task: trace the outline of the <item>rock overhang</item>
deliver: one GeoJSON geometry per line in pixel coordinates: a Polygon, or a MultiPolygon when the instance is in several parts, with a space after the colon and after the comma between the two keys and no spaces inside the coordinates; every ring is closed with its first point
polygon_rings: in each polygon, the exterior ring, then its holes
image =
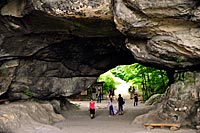
{"type": "MultiPolygon", "coordinates": [[[[40,1],[34,0],[32,1],[20,0],[14,1],[5,1],[1,3],[1,32],[0,39],[1,55],[0,59],[3,69],[4,63],[13,64],[17,61],[18,65],[7,67],[5,71],[9,71],[3,76],[15,75],[15,81],[23,85],[38,77],[47,77],[47,80],[41,80],[44,82],[50,81],[48,78],[52,78],[53,82],[59,80],[55,78],[69,78],[71,80],[76,77],[89,79],[90,76],[93,81],[102,73],[112,68],[117,65],[124,64],[129,64],[139,62],[151,66],[172,70],[181,70],[196,69],[199,65],[199,48],[198,15],[198,2],[194,1],[161,1],[154,2],[152,1],[144,1],[114,0],[116,1],[106,0],[97,1],[95,0],[89,1],[85,0],[77,1],[68,1],[60,0],[52,1],[46,0],[40,1]],[[37,68],[37,65],[42,67],[37,68]],[[10,73],[15,72],[15,74],[10,73]]],[[[37,86],[28,87],[31,91],[35,88],[41,88],[37,86]]],[[[45,84],[41,83],[44,88],[52,87],[45,84]]],[[[75,88],[82,88],[74,83],[75,88]]],[[[65,95],[66,91],[57,93],[54,95],[61,93],[65,95]]],[[[85,86],[88,87],[91,81],[85,86]]],[[[79,84],[77,79],[73,79],[79,84]]],[[[19,85],[13,85],[14,87],[19,85]]]]}

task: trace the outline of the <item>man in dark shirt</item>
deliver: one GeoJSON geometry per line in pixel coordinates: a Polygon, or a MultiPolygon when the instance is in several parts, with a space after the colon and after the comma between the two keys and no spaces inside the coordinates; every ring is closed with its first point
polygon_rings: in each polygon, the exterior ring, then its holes
{"type": "Polygon", "coordinates": [[[122,99],[121,94],[119,94],[118,101],[118,111],[119,115],[122,115],[123,113],[123,104],[125,103],[123,97],[122,99]]]}
{"type": "Polygon", "coordinates": [[[134,96],[134,106],[137,106],[138,104],[138,95],[135,91],[134,96]]]}
{"type": "Polygon", "coordinates": [[[98,86],[97,95],[97,103],[101,102],[99,103],[101,103],[102,90],[100,86],[98,86]]]}

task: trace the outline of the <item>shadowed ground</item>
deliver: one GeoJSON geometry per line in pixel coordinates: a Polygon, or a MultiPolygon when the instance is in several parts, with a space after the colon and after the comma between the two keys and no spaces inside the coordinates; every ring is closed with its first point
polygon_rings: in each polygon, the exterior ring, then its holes
{"type": "MultiPolygon", "coordinates": [[[[73,101],[71,102],[80,106],[80,110],[75,111],[63,112],[63,114],[66,119],[65,121],[53,125],[59,128],[66,133],[112,133],[110,132],[117,133],[130,133],[134,132],[141,133],[146,133],[150,132],[157,133],[163,132],[164,133],[173,132],[168,129],[170,128],[156,128],[149,131],[149,130],[145,129],[142,125],[138,125],[132,124],[132,122],[135,118],[137,116],[145,113],[149,111],[152,107],[148,106],[146,106],[143,104],[139,104],[139,106],[135,107],[133,105],[133,101],[126,99],[126,103],[124,107],[124,115],[117,115],[110,117],[109,117],[108,113],[107,104],[107,100],[103,100],[102,103],[96,103],[96,115],[95,119],[90,119],[89,114],[88,107],[89,101],[73,101]]],[[[188,133],[188,132],[192,133],[196,133],[196,130],[186,129],[182,129],[175,132],[178,133],[188,133]]],[[[114,104],[116,109],[117,109],[117,102],[118,101],[114,100],[114,104]]]]}

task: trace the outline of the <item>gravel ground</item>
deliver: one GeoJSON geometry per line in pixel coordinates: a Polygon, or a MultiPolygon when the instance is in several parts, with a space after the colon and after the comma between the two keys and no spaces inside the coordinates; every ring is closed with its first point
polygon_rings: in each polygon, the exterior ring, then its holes
{"type": "MultiPolygon", "coordinates": [[[[103,100],[102,103],[96,103],[96,117],[93,119],[90,118],[88,109],[89,103],[89,101],[70,101],[73,103],[79,106],[80,110],[64,112],[62,112],[66,120],[52,125],[58,128],[59,128],[61,133],[134,133],[167,133],[171,132],[176,133],[198,133],[198,131],[197,130],[189,129],[182,129],[175,131],[170,131],[169,128],[156,128],[149,130],[145,129],[142,125],[136,125],[132,124],[132,122],[137,116],[145,113],[149,111],[151,108],[150,106],[145,106],[144,104],[140,104],[136,107],[133,106],[133,102],[130,100],[126,100],[126,102],[124,106],[124,115],[119,115],[111,116],[111,118],[108,114],[107,104],[108,100],[103,100]]],[[[118,101],[114,100],[114,106],[117,110],[117,102],[118,101]]]]}

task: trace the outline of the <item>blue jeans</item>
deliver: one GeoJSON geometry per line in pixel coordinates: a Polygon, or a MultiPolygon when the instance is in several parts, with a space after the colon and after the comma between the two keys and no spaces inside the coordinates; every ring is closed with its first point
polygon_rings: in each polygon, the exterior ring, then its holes
{"type": "Polygon", "coordinates": [[[114,115],[114,112],[112,104],[110,107],[109,105],[109,115],[114,115]]]}

